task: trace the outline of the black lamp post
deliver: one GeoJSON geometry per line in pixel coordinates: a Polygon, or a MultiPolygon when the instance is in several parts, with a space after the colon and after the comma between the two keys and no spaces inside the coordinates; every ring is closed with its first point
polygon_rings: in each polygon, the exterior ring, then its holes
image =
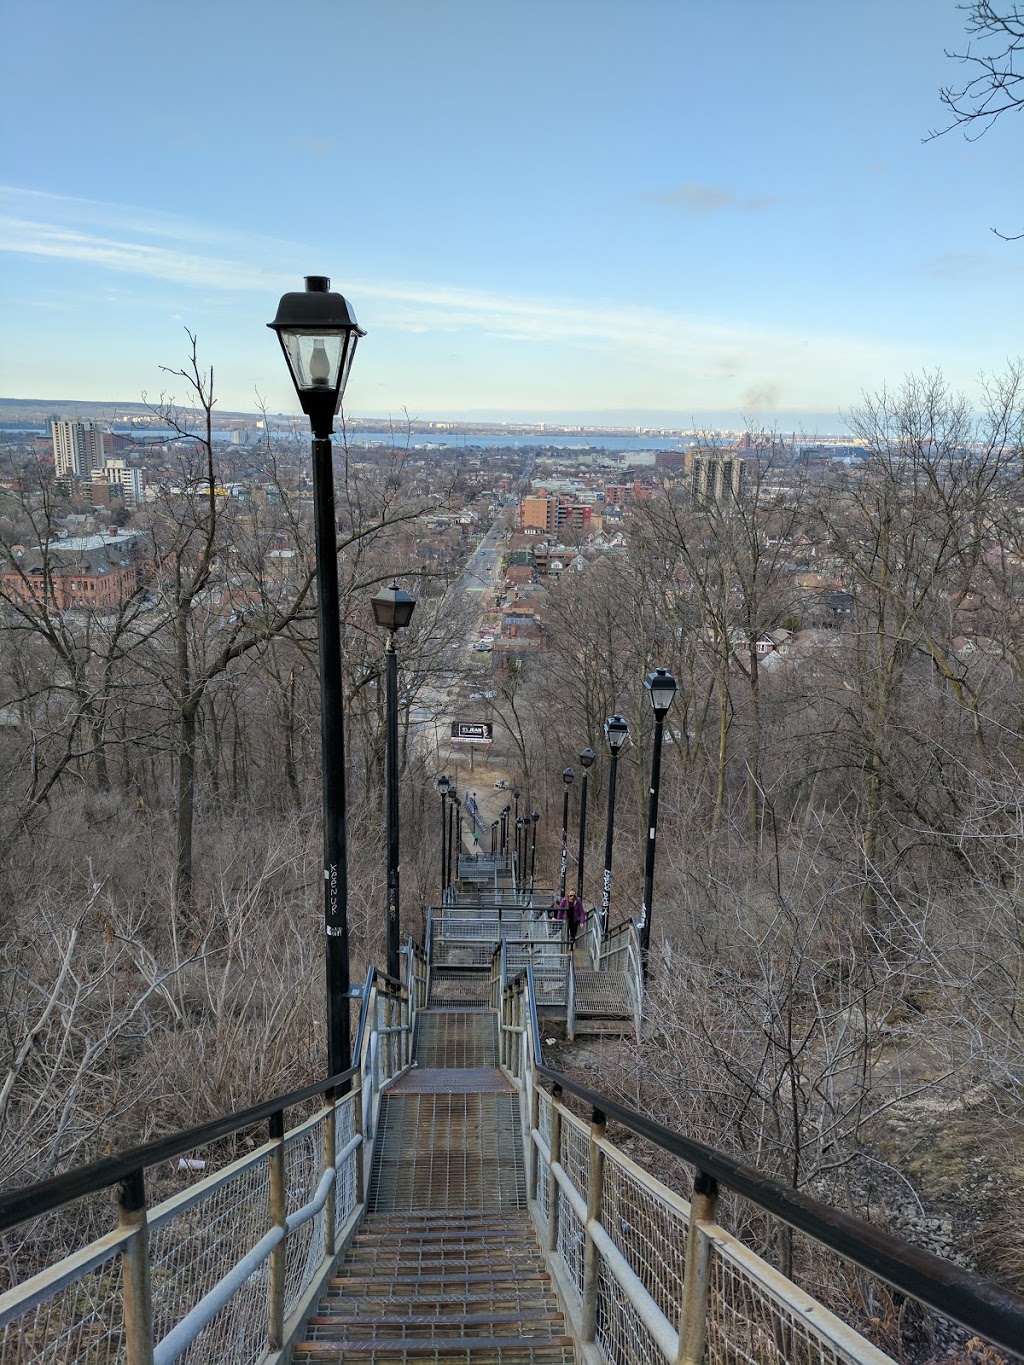
{"type": "Polygon", "coordinates": [[[589,746],[580,751],[579,758],[582,769],[582,778],[580,804],[577,881],[576,894],[581,901],[583,896],[585,845],[587,805],[588,771],[596,759],[596,752],[589,746]]]}
{"type": "Polygon", "coordinates": [[[414,599],[395,582],[390,587],[381,589],[370,599],[377,625],[388,631],[386,650],[386,701],[387,723],[386,772],[387,884],[387,973],[397,980],[400,973],[399,832],[397,660],[395,633],[409,626],[416,603],[414,599]]]}
{"type": "Polygon", "coordinates": [[[608,933],[610,908],[610,896],[612,881],[612,859],[618,759],[620,752],[629,739],[628,725],[623,715],[617,714],[605,719],[604,730],[610,754],[610,764],[603,885],[602,890],[602,933],[608,933]]]}
{"type": "Polygon", "coordinates": [[[643,907],[638,927],[640,937],[641,955],[645,973],[650,940],[651,915],[654,867],[664,721],[677,689],[676,682],[667,669],[658,666],[643,681],[649,694],[655,718],[648,814],[648,837],[645,866],[643,907]]]}
{"type": "Polygon", "coordinates": [[[532,826],[531,862],[530,865],[530,884],[531,896],[533,891],[535,878],[536,852],[537,842],[537,827],[540,816],[539,812],[534,810],[528,818],[532,826]]]}
{"type": "Polygon", "coordinates": [[[440,795],[440,875],[441,903],[443,904],[446,885],[446,868],[447,864],[446,847],[446,796],[452,785],[450,780],[446,775],[438,776],[436,784],[440,795]]]}
{"type": "Polygon", "coordinates": [[[496,847],[497,839],[497,835],[500,828],[500,820],[494,820],[491,825],[491,836],[490,851],[492,855],[498,851],[496,847]]]}
{"type": "Polygon", "coordinates": [[[517,822],[519,818],[519,802],[521,794],[520,790],[517,786],[513,791],[514,811],[514,817],[517,822]]]}
{"type": "Polygon", "coordinates": [[[563,770],[562,776],[564,785],[560,871],[560,897],[565,898],[567,875],[567,844],[569,797],[569,790],[576,773],[573,768],[568,767],[563,770]]]}
{"type": "MultiPolygon", "coordinates": [[[[452,871],[454,836],[454,827],[455,807],[458,800],[455,784],[451,784],[448,794],[447,849],[445,886],[450,889],[452,885],[452,871]]],[[[457,860],[456,862],[456,876],[457,874],[457,860]]]]}
{"type": "Polygon", "coordinates": [[[365,335],[343,295],[331,292],[327,277],[307,276],[305,292],[290,292],[281,297],[274,322],[268,324],[278,336],[302,410],[309,418],[312,431],[312,457],[320,667],[321,736],[327,1012],[327,1071],[332,1076],[350,1067],[351,1055],[348,996],[350,987],[347,912],[347,838],[341,648],[331,436],[359,338],[365,335]]]}
{"type": "Polygon", "coordinates": [[[456,796],[455,801],[456,835],[455,873],[457,881],[459,875],[458,862],[462,852],[462,801],[456,796]]]}

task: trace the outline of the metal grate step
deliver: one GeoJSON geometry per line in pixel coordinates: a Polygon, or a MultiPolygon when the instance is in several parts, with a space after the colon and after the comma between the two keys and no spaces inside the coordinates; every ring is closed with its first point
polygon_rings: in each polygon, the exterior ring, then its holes
{"type": "Polygon", "coordinates": [[[518,1099],[514,1094],[388,1094],[382,1098],[377,1144],[369,1190],[368,1209],[375,1211],[442,1209],[516,1209],[525,1207],[525,1182],[522,1151],[516,1131],[518,1099]]]}
{"type": "Polygon", "coordinates": [[[434,1008],[450,1004],[464,1007],[468,1005],[489,1006],[490,998],[490,968],[468,969],[439,968],[431,966],[428,1006],[434,1008]]]}
{"type": "Polygon", "coordinates": [[[576,970],[575,975],[575,1010],[577,1017],[590,1016],[633,1020],[635,1005],[628,974],[619,972],[606,972],[590,970],[576,970]]]}
{"type": "Polygon", "coordinates": [[[419,1067],[454,1068],[498,1067],[498,1033],[496,1016],[490,1011],[474,1012],[455,1010],[420,1013],[418,1018],[414,1053],[419,1067]]]}

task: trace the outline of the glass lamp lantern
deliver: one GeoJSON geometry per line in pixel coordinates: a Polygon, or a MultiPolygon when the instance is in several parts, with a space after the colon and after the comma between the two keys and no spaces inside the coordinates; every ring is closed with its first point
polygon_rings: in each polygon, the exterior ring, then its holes
{"type": "Polygon", "coordinates": [[[644,678],[644,686],[648,690],[652,706],[656,717],[664,717],[672,703],[677,690],[677,685],[671,673],[665,667],[657,667],[644,678]]]}
{"type": "Polygon", "coordinates": [[[626,743],[629,738],[628,724],[622,714],[617,714],[605,719],[604,730],[609,749],[613,754],[617,754],[626,743]]]}
{"type": "Polygon", "coordinates": [[[358,325],[351,307],[342,295],[330,291],[330,279],[320,276],[306,276],[306,291],[286,293],[280,300],[275,320],[267,325],[277,333],[302,410],[310,419],[314,435],[319,438],[329,437],[333,428],[333,419],[341,405],[358,339],[366,333],[358,325]]]}
{"type": "Polygon", "coordinates": [[[386,588],[382,588],[371,597],[371,603],[377,624],[393,633],[409,626],[416,603],[415,599],[395,582],[386,588]]]}

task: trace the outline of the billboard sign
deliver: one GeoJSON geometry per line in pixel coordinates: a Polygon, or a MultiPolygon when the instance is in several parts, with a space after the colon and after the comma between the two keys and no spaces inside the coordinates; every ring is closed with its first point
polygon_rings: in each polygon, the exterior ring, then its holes
{"type": "Polygon", "coordinates": [[[451,726],[451,742],[476,744],[480,743],[488,744],[493,742],[493,724],[489,722],[464,722],[452,721],[451,726]]]}

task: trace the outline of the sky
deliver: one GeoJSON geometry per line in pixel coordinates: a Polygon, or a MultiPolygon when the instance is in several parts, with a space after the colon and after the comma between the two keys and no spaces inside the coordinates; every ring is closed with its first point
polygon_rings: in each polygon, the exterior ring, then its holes
{"type": "Polygon", "coordinates": [[[1005,243],[990,230],[1024,231],[1024,116],[1009,114],[973,143],[957,131],[926,141],[944,119],[937,92],[962,74],[943,49],[962,50],[964,17],[954,0],[771,0],[305,0],[176,0],[175,4],[114,0],[40,0],[6,6],[0,138],[0,396],[109,401],[183,393],[160,367],[179,368],[193,331],[223,409],[298,411],[270,321],[280,294],[326,273],[365,327],[344,404],[349,415],[637,425],[808,426],[834,431],[861,396],[916,370],[938,368],[965,393],[1024,350],[1024,242],[1005,243]]]}

